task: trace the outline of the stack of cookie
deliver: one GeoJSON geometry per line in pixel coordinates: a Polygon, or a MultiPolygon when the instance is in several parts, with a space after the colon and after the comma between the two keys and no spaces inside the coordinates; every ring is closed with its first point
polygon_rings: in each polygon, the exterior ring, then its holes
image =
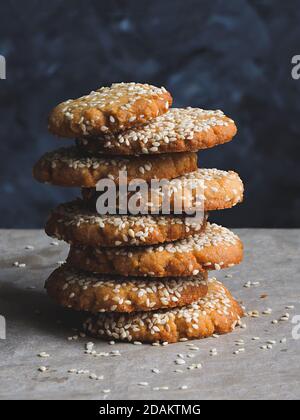
{"type": "MultiPolygon", "coordinates": [[[[120,83],[92,92],[86,96],[60,104],[52,111],[49,121],[49,130],[60,137],[77,138],[75,146],[58,149],[43,156],[34,166],[34,176],[38,181],[55,185],[81,188],[81,198],[61,205],[52,212],[46,226],[46,234],[70,243],[70,251],[66,263],[52,273],[46,283],[47,293],[62,306],[94,314],[84,325],[89,334],[110,339],[146,342],[173,342],[206,337],[214,333],[230,333],[242,315],[242,310],[226,288],[214,278],[208,280],[207,270],[217,270],[238,264],[242,260],[243,248],[240,239],[230,230],[207,221],[207,212],[232,207],[243,200],[243,184],[236,172],[197,168],[197,151],[230,141],[236,133],[235,123],[220,111],[207,111],[195,108],[177,109],[172,107],[172,96],[163,88],[133,83],[120,83]],[[153,195],[139,196],[139,203],[149,214],[136,214],[124,213],[119,200],[111,214],[99,214],[95,205],[104,195],[95,188],[101,180],[110,179],[120,192],[124,182],[119,174],[125,171],[127,184],[141,179],[149,184],[153,180],[168,180],[166,188],[157,187],[153,195]],[[193,204],[200,198],[194,193],[196,186],[202,186],[204,214],[201,218],[175,214],[175,202],[186,185],[192,185],[188,197],[193,204]],[[167,196],[172,214],[163,214],[163,203],[167,196]]],[[[128,203],[132,197],[130,192],[124,201],[128,203]]],[[[109,193],[105,192],[109,202],[109,193]]]]}

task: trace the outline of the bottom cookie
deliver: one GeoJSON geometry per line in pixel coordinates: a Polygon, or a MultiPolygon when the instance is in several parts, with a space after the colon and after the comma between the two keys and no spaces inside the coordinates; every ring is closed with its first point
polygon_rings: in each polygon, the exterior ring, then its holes
{"type": "Polygon", "coordinates": [[[96,317],[89,318],[84,325],[85,331],[90,335],[97,337],[127,341],[138,341],[147,343],[160,342],[166,342],[173,343],[185,339],[198,339],[208,337],[215,333],[222,334],[228,333],[232,331],[243,314],[243,310],[223,284],[214,278],[209,280],[207,296],[188,306],[167,310],[160,310],[145,313],[141,312],[130,314],[118,314],[114,313],[97,315],[96,317]]]}

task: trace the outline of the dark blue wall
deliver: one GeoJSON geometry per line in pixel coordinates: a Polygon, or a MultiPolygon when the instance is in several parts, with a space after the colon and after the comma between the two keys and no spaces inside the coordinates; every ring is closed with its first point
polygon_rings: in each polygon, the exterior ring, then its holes
{"type": "Polygon", "coordinates": [[[90,90],[115,81],[143,81],[166,86],[173,94],[176,106],[196,106],[222,109],[238,122],[239,133],[234,142],[200,153],[199,165],[238,170],[246,184],[246,201],[242,206],[214,215],[216,220],[231,226],[300,227],[300,82],[291,78],[291,57],[300,53],[300,1],[195,0],[107,1],[12,0],[1,3],[0,20],[0,53],[7,58],[7,80],[0,80],[0,157],[1,227],[41,227],[51,207],[76,195],[76,191],[41,185],[31,179],[31,165],[45,151],[58,147],[63,143],[47,134],[46,120],[49,110],[60,101],[83,94],[90,90]]]}

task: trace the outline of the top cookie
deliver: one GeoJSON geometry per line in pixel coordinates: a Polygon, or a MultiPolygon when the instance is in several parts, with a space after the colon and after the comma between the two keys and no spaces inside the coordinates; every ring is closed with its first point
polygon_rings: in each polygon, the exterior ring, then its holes
{"type": "Polygon", "coordinates": [[[130,128],[137,125],[146,123],[152,119],[167,112],[172,103],[172,98],[169,92],[163,87],[159,88],[148,84],[132,83],[115,83],[108,87],[104,87],[92,92],[88,95],[72,100],[65,101],[54,108],[49,117],[49,130],[54,134],[64,137],[89,136],[88,135],[98,136],[104,133],[114,132],[130,128]]]}
{"type": "Polygon", "coordinates": [[[115,135],[107,132],[100,138],[85,138],[78,140],[78,144],[94,152],[99,151],[109,154],[123,154],[127,155],[136,154],[151,154],[190,151],[197,151],[201,149],[210,148],[229,141],[233,138],[237,131],[236,125],[233,120],[225,116],[221,110],[212,111],[189,107],[185,109],[175,108],[169,110],[169,112],[151,121],[147,124],[141,127],[134,128],[115,135]]]}

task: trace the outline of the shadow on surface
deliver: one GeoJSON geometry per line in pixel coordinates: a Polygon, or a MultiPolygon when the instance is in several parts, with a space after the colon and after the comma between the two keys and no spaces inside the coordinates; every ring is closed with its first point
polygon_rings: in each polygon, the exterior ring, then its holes
{"type": "Polygon", "coordinates": [[[72,310],[61,308],[50,300],[45,291],[35,288],[29,287],[25,289],[6,281],[2,280],[0,288],[0,312],[6,319],[8,328],[14,330],[16,325],[21,326],[30,333],[32,329],[41,331],[45,334],[53,335],[57,337],[62,336],[66,337],[75,334],[75,329],[80,329],[83,322],[87,315],[72,310]]]}

